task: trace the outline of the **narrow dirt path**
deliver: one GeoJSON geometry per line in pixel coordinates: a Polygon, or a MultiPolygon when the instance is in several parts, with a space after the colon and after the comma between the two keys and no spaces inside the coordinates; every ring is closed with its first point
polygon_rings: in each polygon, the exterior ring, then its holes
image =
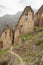
{"type": "Polygon", "coordinates": [[[25,65],[22,58],[21,57],[21,56],[16,53],[15,54],[12,50],[13,48],[13,45],[10,49],[10,53],[15,56],[20,60],[21,64],[21,65],[25,65]]]}

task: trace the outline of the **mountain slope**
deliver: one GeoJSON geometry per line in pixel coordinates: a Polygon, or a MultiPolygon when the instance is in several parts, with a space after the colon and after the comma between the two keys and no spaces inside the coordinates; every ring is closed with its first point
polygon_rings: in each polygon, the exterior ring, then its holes
{"type": "Polygon", "coordinates": [[[25,64],[26,65],[43,65],[43,29],[39,29],[39,30],[32,32],[34,33],[22,34],[20,35],[21,43],[22,44],[18,43],[20,44],[15,44],[14,46],[14,50],[13,48],[14,54],[16,52],[17,53],[21,56],[25,64]]]}
{"type": "Polygon", "coordinates": [[[0,17],[0,35],[3,30],[4,26],[9,25],[11,27],[9,28],[15,29],[15,26],[17,22],[18,21],[20,16],[22,12],[21,11],[19,12],[14,15],[7,15],[9,14],[2,16],[4,17],[0,17]]]}

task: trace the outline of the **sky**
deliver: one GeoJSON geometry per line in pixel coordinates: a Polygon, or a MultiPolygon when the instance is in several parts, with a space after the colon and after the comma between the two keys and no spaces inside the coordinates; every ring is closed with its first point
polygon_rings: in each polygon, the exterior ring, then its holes
{"type": "Polygon", "coordinates": [[[15,14],[19,11],[20,11],[24,10],[25,6],[30,6],[34,9],[38,9],[42,6],[40,5],[43,5],[43,0],[0,0],[0,16],[2,16],[6,14],[11,14],[11,15],[15,14]]]}

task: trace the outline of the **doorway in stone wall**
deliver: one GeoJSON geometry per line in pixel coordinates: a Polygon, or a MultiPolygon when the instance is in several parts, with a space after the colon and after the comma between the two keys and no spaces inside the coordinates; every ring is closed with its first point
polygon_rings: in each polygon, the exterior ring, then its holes
{"type": "Polygon", "coordinates": [[[13,30],[12,41],[12,45],[14,45],[14,32],[13,30]]]}
{"type": "Polygon", "coordinates": [[[4,48],[3,47],[3,41],[0,41],[0,49],[4,48]]]}

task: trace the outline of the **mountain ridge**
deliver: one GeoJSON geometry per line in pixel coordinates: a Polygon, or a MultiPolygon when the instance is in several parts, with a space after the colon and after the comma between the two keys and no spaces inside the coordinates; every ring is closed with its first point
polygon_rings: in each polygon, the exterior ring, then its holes
{"type": "Polygon", "coordinates": [[[6,25],[7,25],[11,26],[9,27],[14,30],[15,28],[15,26],[17,22],[18,21],[20,16],[22,13],[22,11],[19,12],[14,15],[11,15],[7,14],[2,17],[0,17],[0,35],[2,33],[3,29],[6,25]]]}

